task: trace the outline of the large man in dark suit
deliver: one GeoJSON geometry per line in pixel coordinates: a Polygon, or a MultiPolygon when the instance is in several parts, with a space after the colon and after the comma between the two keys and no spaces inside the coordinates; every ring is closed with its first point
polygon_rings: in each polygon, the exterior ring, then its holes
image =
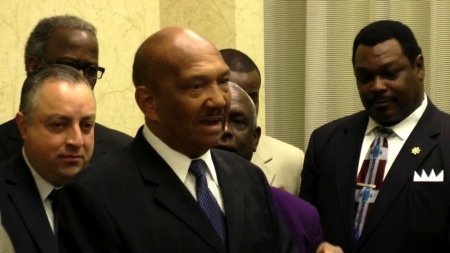
{"type": "MultiPolygon", "coordinates": [[[[98,66],[98,56],[99,52],[95,26],[83,20],[73,16],[55,16],[43,19],[38,23],[31,33],[27,41],[25,51],[25,68],[27,75],[33,72],[37,69],[51,63],[56,63],[70,66],[83,72],[93,89],[98,79],[102,78],[105,69],[98,66]]],[[[99,160],[106,155],[117,151],[121,149],[131,142],[132,138],[125,134],[109,128],[97,123],[95,127],[95,147],[93,156],[91,162],[99,160]]],[[[0,162],[8,159],[19,153],[23,145],[22,139],[14,119],[0,125],[0,162]]]]}
{"type": "Polygon", "coordinates": [[[57,228],[57,196],[60,188],[77,173],[86,166],[92,156],[94,143],[94,128],[96,110],[95,99],[90,86],[84,76],[73,68],[63,65],[54,64],[39,69],[28,76],[22,87],[20,107],[15,119],[24,142],[22,150],[10,159],[0,164],[0,210],[3,226],[9,235],[17,253],[58,253],[57,239],[55,235],[57,228]]]}
{"type": "Polygon", "coordinates": [[[318,128],[312,133],[306,155],[300,194],[302,198],[316,205],[321,218],[325,240],[342,247],[345,252],[433,252],[448,251],[450,247],[449,223],[450,219],[450,141],[450,116],[436,108],[424,93],[423,83],[425,72],[422,53],[413,33],[406,25],[395,21],[378,21],[368,25],[359,32],[354,41],[353,50],[353,65],[360,97],[365,110],[361,112],[342,118],[318,128]]]}
{"type": "Polygon", "coordinates": [[[228,84],[229,70],[215,46],[195,32],[181,28],[169,27],[157,32],[148,38],[137,50],[133,67],[133,81],[136,87],[135,98],[145,118],[145,124],[138,132],[132,144],[115,156],[90,166],[64,187],[61,206],[59,242],[63,252],[235,252],[283,252],[296,250],[282,228],[275,212],[268,184],[262,172],[255,166],[241,158],[228,152],[210,149],[221,137],[230,102],[230,96],[228,84]]]}

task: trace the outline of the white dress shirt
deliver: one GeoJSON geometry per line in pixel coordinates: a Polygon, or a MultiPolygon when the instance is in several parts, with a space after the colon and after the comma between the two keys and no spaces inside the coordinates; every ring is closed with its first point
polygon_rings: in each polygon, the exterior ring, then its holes
{"type": "MultiPolygon", "coordinates": [[[[164,160],[168,164],[183,183],[195,199],[197,200],[196,191],[196,177],[188,171],[192,160],[194,160],[172,149],[151,132],[151,130],[144,124],[143,131],[144,137],[147,141],[164,160]]],[[[209,149],[206,153],[196,159],[201,159],[207,164],[207,169],[205,172],[209,190],[210,190],[217,201],[221,209],[225,213],[220,187],[217,178],[216,172],[209,149]]]]}
{"type": "MultiPolygon", "coordinates": [[[[419,120],[423,114],[427,106],[427,97],[424,93],[424,98],[422,104],[412,113],[406,118],[402,121],[395,125],[390,127],[394,132],[388,138],[388,156],[384,173],[384,178],[385,178],[401,149],[409,136],[417,124],[419,120]]],[[[370,146],[376,137],[376,134],[374,130],[377,126],[382,126],[376,122],[369,116],[369,119],[364,138],[361,150],[358,168],[358,175],[364,160],[370,147],[370,146]]]]}
{"type": "Polygon", "coordinates": [[[22,149],[22,153],[25,161],[27,165],[31,172],[40,195],[48,220],[53,231],[54,233],[54,216],[51,205],[52,201],[48,199],[47,198],[51,192],[55,189],[59,189],[62,187],[56,187],[52,185],[40,176],[34,169],[30,164],[24,151],[24,149],[22,149]]]}

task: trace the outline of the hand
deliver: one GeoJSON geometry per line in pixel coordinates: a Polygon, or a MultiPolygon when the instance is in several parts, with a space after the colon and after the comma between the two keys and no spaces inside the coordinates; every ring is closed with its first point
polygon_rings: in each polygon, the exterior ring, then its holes
{"type": "Polygon", "coordinates": [[[343,251],[339,246],[335,246],[330,244],[326,242],[322,242],[317,249],[316,253],[343,253],[343,251]]]}

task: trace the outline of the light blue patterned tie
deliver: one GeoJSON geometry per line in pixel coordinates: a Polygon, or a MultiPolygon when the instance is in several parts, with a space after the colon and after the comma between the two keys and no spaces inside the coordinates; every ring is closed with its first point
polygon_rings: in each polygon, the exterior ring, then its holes
{"type": "Polygon", "coordinates": [[[226,226],[225,217],[217,201],[211,192],[208,187],[207,180],[205,174],[206,165],[203,160],[197,159],[192,161],[189,168],[189,172],[193,174],[196,178],[196,190],[197,200],[200,206],[212,224],[225,246],[227,245],[226,226]]]}

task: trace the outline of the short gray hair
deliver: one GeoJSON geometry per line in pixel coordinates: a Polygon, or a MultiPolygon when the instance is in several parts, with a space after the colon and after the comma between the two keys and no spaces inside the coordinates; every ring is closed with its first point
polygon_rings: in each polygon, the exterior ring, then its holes
{"type": "Polygon", "coordinates": [[[257,125],[257,119],[256,108],[254,103],[250,96],[237,84],[233,82],[229,81],[228,84],[230,88],[231,89],[235,89],[240,91],[245,94],[245,95],[248,99],[250,101],[251,107],[251,112],[254,119],[254,127],[258,126],[257,125]]]}
{"type": "Polygon", "coordinates": [[[52,80],[63,81],[73,85],[76,85],[84,83],[91,89],[88,81],[80,72],[73,68],[65,65],[55,64],[50,64],[38,69],[32,73],[26,78],[22,87],[20,101],[19,111],[26,117],[28,122],[32,122],[33,112],[38,102],[38,96],[40,93],[42,86],[48,81],[52,80]]]}
{"type": "Polygon", "coordinates": [[[27,41],[25,48],[25,64],[26,66],[27,59],[32,56],[36,57],[41,62],[45,53],[47,43],[51,35],[56,29],[61,28],[72,28],[78,30],[85,31],[91,33],[96,39],[96,28],[90,23],[79,18],[75,16],[67,15],[62,15],[60,16],[54,16],[42,19],[38,23],[34,28],[30,34],[27,41]]]}

